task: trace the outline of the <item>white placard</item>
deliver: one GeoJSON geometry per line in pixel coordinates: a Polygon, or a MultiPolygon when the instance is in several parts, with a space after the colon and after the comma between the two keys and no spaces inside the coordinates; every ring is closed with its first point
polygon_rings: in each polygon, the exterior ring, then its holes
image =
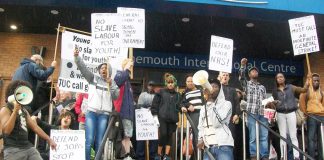
{"type": "Polygon", "coordinates": [[[145,108],[141,108],[143,109],[136,109],[135,111],[136,129],[136,140],[157,140],[158,138],[158,127],[154,120],[150,110],[145,108]]]}
{"type": "Polygon", "coordinates": [[[145,11],[144,9],[134,8],[130,8],[118,7],[117,9],[117,13],[118,13],[122,16],[121,29],[121,35],[122,45],[123,47],[136,48],[145,48],[145,11]]]}
{"type": "Polygon", "coordinates": [[[315,20],[313,15],[310,16],[302,17],[294,19],[290,19],[289,22],[291,36],[294,53],[294,55],[298,55],[315,52],[319,51],[319,46],[316,28],[315,20]]]}
{"type": "Polygon", "coordinates": [[[121,63],[123,59],[127,58],[127,48],[97,48],[92,45],[91,37],[84,35],[76,33],[66,31],[62,33],[61,56],[61,66],[60,75],[58,79],[58,83],[57,84],[60,89],[68,91],[77,92],[87,93],[89,88],[88,83],[84,78],[74,61],[74,57],[73,53],[76,46],[79,51],[79,55],[86,65],[89,70],[94,74],[99,75],[97,68],[99,64],[105,63],[109,62],[112,67],[112,77],[114,77],[116,71],[121,69],[121,63]]]}
{"type": "Polygon", "coordinates": [[[88,68],[95,73],[97,72],[96,65],[91,64],[91,57],[92,53],[91,44],[91,38],[92,37],[67,31],[66,31],[62,33],[61,50],[61,54],[60,73],[57,84],[60,89],[68,91],[77,92],[87,93],[89,88],[88,83],[84,78],[81,73],[78,69],[74,61],[74,50],[76,46],[79,51],[79,55],[84,61],[88,68]]]}
{"type": "Polygon", "coordinates": [[[120,47],[121,45],[121,18],[120,14],[114,13],[92,13],[91,16],[91,27],[92,35],[93,45],[96,46],[104,48],[120,47]]]}
{"type": "Polygon", "coordinates": [[[57,146],[56,150],[50,150],[50,160],[63,160],[61,159],[68,160],[85,160],[85,131],[83,130],[51,130],[51,137],[57,145],[57,146]]]}
{"type": "Polygon", "coordinates": [[[209,70],[221,71],[224,72],[231,73],[232,69],[232,65],[233,49],[233,40],[231,39],[221,37],[212,35],[211,38],[210,52],[209,59],[209,70]]]}

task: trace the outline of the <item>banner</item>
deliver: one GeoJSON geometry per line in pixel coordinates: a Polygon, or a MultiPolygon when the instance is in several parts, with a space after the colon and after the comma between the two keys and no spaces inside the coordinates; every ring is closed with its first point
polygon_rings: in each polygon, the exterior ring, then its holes
{"type": "Polygon", "coordinates": [[[289,22],[291,36],[293,49],[294,51],[294,55],[300,55],[308,53],[317,52],[319,51],[319,46],[316,28],[315,20],[313,15],[309,16],[294,19],[290,19],[289,22]]]}
{"type": "Polygon", "coordinates": [[[116,12],[122,16],[121,25],[121,33],[122,47],[135,48],[145,48],[145,11],[144,9],[132,8],[128,8],[118,7],[116,12]]]}
{"type": "Polygon", "coordinates": [[[79,51],[79,55],[86,65],[89,71],[99,76],[99,73],[97,67],[100,64],[109,62],[112,67],[112,78],[113,78],[117,70],[121,70],[121,63],[123,59],[127,58],[127,48],[102,48],[104,51],[101,52],[101,50],[92,46],[91,38],[92,37],[76,33],[66,31],[62,33],[61,56],[61,66],[60,75],[58,79],[58,83],[57,84],[60,89],[68,91],[77,92],[87,93],[89,88],[88,83],[85,79],[76,65],[74,61],[74,52],[75,46],[79,51]]]}
{"type": "Polygon", "coordinates": [[[136,109],[135,112],[136,136],[136,140],[157,140],[158,138],[158,127],[154,120],[150,110],[145,108],[141,108],[143,109],[136,109]]]}
{"type": "Polygon", "coordinates": [[[85,160],[85,131],[83,130],[51,130],[51,137],[57,145],[56,150],[50,150],[50,160],[63,160],[61,159],[70,160],[85,160]]]}
{"type": "Polygon", "coordinates": [[[230,73],[232,72],[232,68],[233,48],[233,40],[231,39],[221,37],[212,35],[211,38],[210,52],[209,59],[209,64],[208,66],[209,70],[221,71],[225,72],[230,73]]]}

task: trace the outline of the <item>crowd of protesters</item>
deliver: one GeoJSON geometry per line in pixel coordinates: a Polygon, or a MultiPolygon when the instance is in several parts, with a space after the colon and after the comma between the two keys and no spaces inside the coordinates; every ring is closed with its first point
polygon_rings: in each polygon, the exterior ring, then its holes
{"type": "Polygon", "coordinates": [[[211,88],[204,88],[193,83],[193,74],[188,74],[185,78],[185,86],[184,91],[179,91],[179,83],[173,74],[166,73],[163,78],[163,85],[150,81],[146,84],[147,90],[142,92],[137,101],[131,83],[130,75],[133,64],[132,58],[124,60],[121,68],[113,78],[110,63],[104,63],[98,66],[99,75],[90,72],[76,50],[74,54],[76,64],[89,85],[89,93],[73,93],[66,91],[61,91],[57,88],[53,98],[49,96],[51,76],[56,66],[56,61],[52,62],[51,67],[44,67],[42,57],[34,54],[30,59],[25,58],[15,73],[11,82],[6,91],[6,100],[21,85],[28,86],[36,96],[29,105],[23,106],[19,103],[6,101],[6,105],[1,108],[0,116],[3,141],[3,147],[4,159],[39,159],[48,159],[48,149],[45,148],[47,142],[53,150],[57,144],[49,137],[51,129],[67,130],[65,129],[85,130],[85,150],[86,160],[90,160],[98,151],[104,140],[104,135],[111,117],[117,115],[120,127],[116,127],[120,136],[119,146],[121,150],[114,158],[127,160],[134,159],[144,160],[147,155],[153,160],[164,160],[177,159],[182,155],[182,151],[176,158],[172,152],[179,149],[174,146],[174,137],[179,125],[179,113],[186,114],[190,120],[190,125],[192,129],[191,144],[194,151],[191,155],[191,159],[211,159],[210,157],[222,160],[243,159],[243,145],[247,147],[247,158],[253,160],[259,157],[263,160],[271,159],[270,154],[270,143],[276,150],[278,159],[283,159],[286,153],[290,159],[297,160],[303,157],[297,150],[291,148],[285,141],[281,140],[279,145],[274,145],[278,139],[272,138],[267,128],[262,125],[259,128],[259,156],[257,150],[256,125],[257,121],[271,127],[277,126],[277,131],[282,137],[287,138],[295,146],[300,146],[300,142],[298,142],[297,113],[299,109],[308,116],[306,125],[307,131],[307,154],[317,159],[322,159],[321,132],[320,123],[315,119],[324,120],[324,100],[320,85],[320,75],[316,73],[308,74],[303,88],[287,83],[284,73],[277,73],[274,79],[274,87],[272,91],[273,100],[263,105],[263,100],[267,99],[267,89],[258,80],[260,71],[255,67],[247,68],[247,59],[242,58],[239,73],[240,89],[229,86],[230,73],[221,72],[217,75],[209,75],[211,88]],[[147,147],[144,141],[135,141],[133,135],[136,131],[135,110],[143,108],[149,109],[158,128],[159,135],[157,140],[149,140],[147,147]],[[51,98],[54,105],[53,116],[54,125],[45,122],[50,118],[48,109],[51,98]],[[272,119],[266,119],[264,110],[269,107],[277,113],[272,119]],[[45,140],[39,141],[38,148],[33,147],[34,139],[31,135],[36,134],[45,140]],[[247,144],[243,144],[242,129],[247,131],[247,144]],[[242,124],[242,113],[247,113],[246,124],[242,124]],[[34,112],[43,112],[43,118],[37,118],[34,112]],[[199,149],[204,154],[198,154],[199,149]]]}

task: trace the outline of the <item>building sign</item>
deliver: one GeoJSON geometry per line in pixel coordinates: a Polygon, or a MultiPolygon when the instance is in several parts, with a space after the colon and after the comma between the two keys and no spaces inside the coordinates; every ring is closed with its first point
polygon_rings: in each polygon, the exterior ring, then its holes
{"type": "MultiPolygon", "coordinates": [[[[202,70],[200,69],[208,70],[208,63],[209,65],[208,59],[209,59],[208,55],[196,55],[172,54],[153,52],[148,52],[134,51],[135,61],[135,67],[144,67],[167,68],[172,68],[194,70],[202,70]]],[[[286,75],[295,76],[303,76],[304,72],[304,68],[302,63],[295,61],[289,60],[283,61],[285,60],[261,59],[256,59],[248,58],[249,61],[247,65],[248,68],[255,66],[258,68],[261,74],[270,74],[274,75],[280,71],[286,75]]],[[[240,65],[240,61],[241,57],[233,57],[232,72],[238,72],[240,65]]]]}

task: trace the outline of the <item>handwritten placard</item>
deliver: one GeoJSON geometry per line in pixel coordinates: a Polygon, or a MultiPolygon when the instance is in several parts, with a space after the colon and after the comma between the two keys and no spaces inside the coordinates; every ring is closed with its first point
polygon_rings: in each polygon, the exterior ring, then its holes
{"type": "Polygon", "coordinates": [[[50,150],[50,160],[85,160],[85,131],[83,130],[51,130],[51,138],[56,142],[57,146],[56,150],[50,150]]]}
{"type": "Polygon", "coordinates": [[[291,36],[294,53],[294,55],[300,55],[319,51],[319,46],[316,28],[315,20],[313,15],[310,16],[302,17],[294,19],[290,19],[289,22],[291,36]]]}
{"type": "Polygon", "coordinates": [[[118,7],[117,9],[117,13],[118,13],[122,16],[121,23],[121,35],[122,45],[123,47],[136,48],[145,48],[145,11],[144,9],[134,8],[130,8],[118,7]]]}
{"type": "Polygon", "coordinates": [[[229,73],[231,73],[232,69],[233,49],[233,40],[231,39],[226,38],[212,35],[211,38],[210,52],[209,59],[209,70],[221,71],[229,73]]]}
{"type": "Polygon", "coordinates": [[[136,109],[135,111],[136,129],[136,140],[154,140],[158,139],[158,127],[154,120],[150,110],[145,108],[141,108],[143,109],[136,109]]]}

